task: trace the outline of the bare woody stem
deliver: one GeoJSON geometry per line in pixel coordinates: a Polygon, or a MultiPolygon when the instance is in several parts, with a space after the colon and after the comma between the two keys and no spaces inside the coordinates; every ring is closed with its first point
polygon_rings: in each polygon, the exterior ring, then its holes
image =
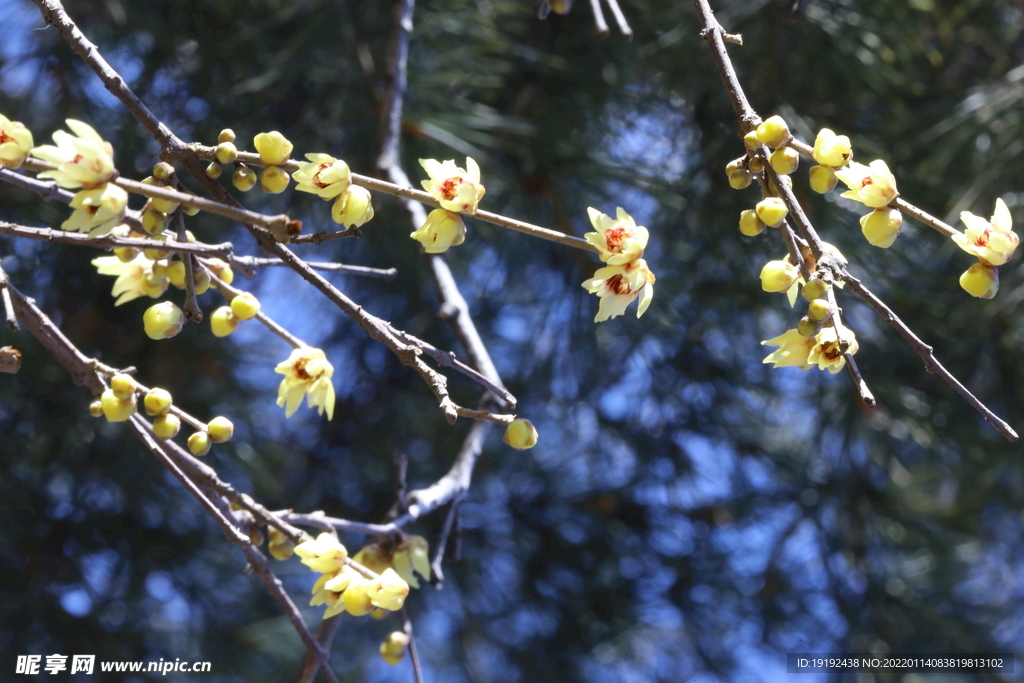
{"type": "MultiPolygon", "coordinates": [[[[327,272],[335,272],[381,279],[388,281],[394,280],[399,272],[395,268],[383,269],[329,262],[322,262],[306,261],[307,265],[312,269],[327,272]]],[[[261,268],[286,266],[278,259],[231,255],[230,260],[231,265],[243,271],[248,280],[255,276],[255,271],[261,268]],[[245,271],[251,271],[251,275],[245,271]]]]}
{"type": "Polygon", "coordinates": [[[184,242],[162,241],[147,238],[131,237],[120,237],[109,234],[97,237],[90,237],[86,234],[45,228],[37,228],[0,221],[0,234],[31,239],[91,247],[106,251],[116,248],[153,249],[228,259],[232,256],[233,245],[229,243],[210,245],[197,242],[192,243],[184,242]]]}
{"type": "MultiPolygon", "coordinates": [[[[204,316],[196,298],[194,268],[196,262],[194,257],[190,254],[183,254],[182,259],[185,269],[186,299],[184,309],[185,318],[199,324],[204,316]]],[[[180,207],[175,212],[177,242],[188,243],[184,220],[184,214],[180,207]]]]}
{"type": "MultiPolygon", "coordinates": [[[[308,348],[308,345],[285,329],[261,310],[257,312],[255,319],[257,320],[275,334],[280,337],[294,348],[308,348]]],[[[242,291],[230,285],[206,268],[207,273],[210,278],[213,285],[218,289],[229,304],[236,297],[242,293],[242,291]]]]}

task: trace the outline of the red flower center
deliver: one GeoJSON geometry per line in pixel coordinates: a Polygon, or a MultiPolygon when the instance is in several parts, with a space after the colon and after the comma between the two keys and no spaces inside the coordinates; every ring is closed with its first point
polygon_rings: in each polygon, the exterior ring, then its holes
{"type": "Polygon", "coordinates": [[[990,239],[991,229],[987,227],[984,232],[977,236],[974,241],[976,246],[984,247],[988,245],[990,239]]]}
{"type": "Polygon", "coordinates": [[[320,165],[317,171],[313,176],[312,181],[315,185],[321,189],[327,187],[330,183],[324,183],[320,181],[319,177],[321,172],[327,169],[331,165],[325,163],[320,165]]]}
{"type": "Polygon", "coordinates": [[[626,228],[619,226],[615,226],[605,231],[605,238],[608,250],[614,252],[621,252],[624,241],[632,235],[626,228]]]}
{"type": "Polygon", "coordinates": [[[451,177],[440,183],[439,190],[444,199],[449,201],[453,200],[456,196],[458,188],[463,182],[460,177],[451,177]]]}
{"type": "Polygon", "coordinates": [[[0,144],[4,144],[8,142],[14,142],[13,138],[7,135],[4,132],[0,131],[0,144]]]}
{"type": "Polygon", "coordinates": [[[628,280],[618,273],[606,281],[605,286],[607,289],[617,295],[627,295],[631,293],[631,288],[628,280]]]}

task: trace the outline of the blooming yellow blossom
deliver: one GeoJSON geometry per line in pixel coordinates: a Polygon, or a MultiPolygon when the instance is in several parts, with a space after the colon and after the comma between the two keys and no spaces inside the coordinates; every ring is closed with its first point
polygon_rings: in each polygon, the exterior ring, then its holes
{"type": "Polygon", "coordinates": [[[966,234],[953,236],[952,239],[964,250],[978,257],[981,262],[993,266],[1003,265],[1011,258],[1019,242],[1019,238],[1012,230],[1012,220],[1010,212],[1002,199],[997,199],[994,212],[990,221],[966,211],[961,213],[961,219],[967,227],[966,234]]]}
{"type": "Polygon", "coordinates": [[[154,261],[141,254],[125,264],[116,256],[97,257],[90,263],[97,267],[98,274],[118,276],[111,293],[116,298],[115,307],[145,295],[156,298],[162,295],[169,284],[169,279],[165,276],[158,276],[153,273],[154,261]]]}
{"type": "Polygon", "coordinates": [[[293,144],[277,131],[258,133],[254,138],[254,145],[263,163],[272,166],[278,166],[287,161],[293,149],[293,144]]]}
{"type": "Polygon", "coordinates": [[[371,583],[369,591],[369,596],[373,606],[392,611],[397,611],[403,606],[404,602],[410,591],[409,585],[392,569],[388,568],[381,574],[379,579],[371,583]]]}
{"type": "Polygon", "coordinates": [[[127,192],[115,184],[108,182],[98,187],[77,192],[69,204],[75,211],[61,226],[63,230],[86,232],[93,238],[107,233],[120,222],[124,216],[128,198],[127,192]]]}
{"type": "Polygon", "coordinates": [[[790,329],[775,338],[761,342],[762,345],[774,346],[779,347],[762,361],[765,363],[772,363],[776,367],[796,367],[807,370],[812,367],[808,360],[810,353],[816,342],[814,338],[801,335],[796,329],[790,329]]]}
{"type": "Polygon", "coordinates": [[[290,418],[298,408],[305,394],[309,407],[317,407],[320,415],[326,410],[328,419],[332,419],[335,402],[335,394],[331,380],[333,373],[333,366],[327,361],[323,350],[312,348],[300,348],[292,351],[290,357],[275,368],[275,372],[286,375],[279,387],[277,405],[286,408],[286,418],[290,418]]]}
{"type": "Polygon", "coordinates": [[[416,574],[429,581],[431,574],[430,562],[428,553],[429,547],[427,540],[420,536],[409,536],[395,551],[393,557],[393,568],[412,588],[420,588],[416,574]]]}
{"type": "Polygon", "coordinates": [[[431,178],[421,181],[422,186],[439,202],[441,208],[451,211],[472,214],[476,212],[478,203],[485,194],[485,188],[480,182],[480,171],[476,162],[471,157],[466,158],[466,170],[456,166],[453,160],[439,162],[434,159],[422,159],[418,161],[431,178]]]}
{"type": "Polygon", "coordinates": [[[875,160],[868,166],[855,162],[851,162],[848,167],[836,171],[836,176],[850,188],[840,196],[860,202],[871,208],[878,208],[885,207],[899,195],[896,186],[895,178],[884,161],[880,160],[875,160]]]}
{"type": "Polygon", "coordinates": [[[21,122],[12,122],[0,113],[0,165],[15,169],[21,166],[34,144],[32,133],[21,122]]]}
{"type": "Polygon", "coordinates": [[[648,230],[642,226],[637,226],[632,217],[622,208],[617,208],[615,219],[591,207],[587,211],[591,222],[596,231],[584,234],[585,239],[599,250],[599,258],[610,265],[621,265],[640,258],[647,245],[649,237],[648,230]]]}
{"type": "Polygon", "coordinates": [[[319,573],[335,575],[341,568],[347,555],[347,550],[331,533],[323,532],[314,540],[307,541],[296,546],[293,552],[301,558],[302,563],[319,573]]]}
{"type": "Polygon", "coordinates": [[[31,155],[58,166],[55,170],[39,173],[38,178],[52,178],[62,187],[69,189],[80,188],[91,189],[109,181],[114,172],[111,146],[88,124],[74,119],[66,119],[67,126],[77,135],[72,135],[66,131],[58,130],[52,135],[56,145],[42,145],[31,150],[31,155]]]}
{"type": "Polygon", "coordinates": [[[600,306],[593,322],[601,322],[622,315],[629,304],[639,298],[637,317],[641,317],[651,303],[653,296],[653,286],[657,278],[649,269],[645,260],[641,258],[624,265],[611,265],[597,270],[594,277],[581,284],[584,288],[600,297],[600,306]]]}
{"type": "Polygon", "coordinates": [[[466,226],[460,214],[444,209],[438,209],[431,211],[428,215],[424,224],[409,236],[420,242],[427,253],[444,253],[448,248],[462,244],[465,240],[466,232],[466,226]]]}
{"type": "Polygon", "coordinates": [[[315,194],[325,200],[334,199],[349,187],[351,174],[350,169],[346,162],[336,159],[328,154],[318,153],[308,153],[304,156],[310,161],[299,164],[299,170],[292,174],[292,178],[297,183],[296,190],[315,194]]]}
{"type": "Polygon", "coordinates": [[[839,168],[846,165],[852,158],[852,147],[848,136],[835,134],[832,130],[825,128],[818,133],[813,147],[812,156],[819,164],[833,168],[839,168]]]}
{"type": "Polygon", "coordinates": [[[840,341],[840,336],[848,345],[847,350],[852,354],[857,354],[858,345],[853,331],[834,320],[833,323],[823,328],[815,338],[815,343],[809,354],[807,362],[812,366],[816,364],[820,370],[828,370],[831,374],[835,374],[842,370],[846,362],[840,341]]]}
{"type": "Polygon", "coordinates": [[[960,276],[959,283],[962,288],[974,297],[985,299],[991,299],[998,293],[999,284],[998,268],[980,262],[974,264],[960,276]]]}

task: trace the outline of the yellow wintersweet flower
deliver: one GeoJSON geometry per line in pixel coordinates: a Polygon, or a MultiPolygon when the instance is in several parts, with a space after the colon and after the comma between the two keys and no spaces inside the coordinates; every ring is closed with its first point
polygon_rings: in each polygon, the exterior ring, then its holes
{"type": "Polygon", "coordinates": [[[303,396],[306,396],[309,407],[317,407],[320,415],[326,410],[328,419],[332,419],[335,402],[335,393],[330,379],[333,375],[333,366],[327,361],[323,350],[312,348],[300,348],[292,351],[289,358],[275,367],[275,372],[286,375],[280,384],[277,405],[286,408],[286,418],[290,418],[300,406],[303,396]]]}
{"type": "Polygon", "coordinates": [[[843,340],[849,344],[847,350],[852,354],[857,354],[859,346],[853,331],[837,322],[824,327],[815,338],[815,343],[810,352],[807,361],[812,366],[816,364],[820,370],[828,370],[831,374],[835,374],[842,370],[846,362],[839,339],[840,332],[843,340]]]}
{"type": "Polygon", "coordinates": [[[460,214],[444,209],[435,209],[429,213],[424,224],[409,236],[420,242],[427,253],[444,253],[448,248],[462,244],[465,240],[466,226],[460,214]]]}
{"type": "Polygon", "coordinates": [[[776,367],[797,367],[801,369],[809,369],[814,366],[808,360],[812,349],[816,343],[815,338],[802,336],[796,329],[791,329],[774,338],[760,343],[764,345],[780,347],[764,359],[762,363],[772,363],[776,367]]]}
{"type": "Polygon", "coordinates": [[[871,245],[882,248],[887,248],[892,245],[900,233],[903,221],[901,211],[887,207],[877,209],[859,219],[863,234],[871,245]]]}
{"type": "Polygon", "coordinates": [[[354,571],[347,567],[343,567],[337,575],[325,574],[313,585],[313,597],[310,602],[310,606],[328,605],[322,618],[327,619],[343,612],[345,608],[343,597],[344,591],[354,576],[358,576],[354,571]]]}
{"type": "Polygon", "coordinates": [[[300,557],[302,562],[316,572],[326,574],[336,574],[342,567],[347,556],[347,549],[331,533],[323,532],[314,540],[303,542],[295,547],[294,553],[300,557]]]}
{"type": "Polygon", "coordinates": [[[597,270],[594,277],[581,284],[584,288],[600,297],[600,306],[593,322],[601,322],[622,315],[629,304],[639,298],[637,317],[641,317],[651,303],[653,296],[653,286],[657,278],[649,269],[645,260],[641,258],[624,265],[611,265],[597,270]]]}
{"type": "Polygon", "coordinates": [[[114,172],[112,147],[89,124],[73,119],[67,119],[66,124],[76,135],[60,130],[55,131],[52,138],[57,145],[45,145],[33,148],[30,154],[58,166],[55,170],[39,173],[38,178],[52,178],[62,187],[69,189],[80,188],[93,189],[110,180],[114,172]]]}
{"type": "Polygon", "coordinates": [[[985,299],[991,299],[998,293],[999,284],[998,268],[980,262],[974,264],[960,276],[959,281],[962,288],[974,297],[985,299]]]}
{"type": "MultiPolygon", "coordinates": [[[[404,658],[410,639],[408,635],[401,631],[394,631],[388,635],[378,649],[383,660],[391,665],[398,665],[404,658]]],[[[554,11],[556,3],[552,1],[551,4],[554,11]]],[[[569,3],[563,2],[559,4],[563,7],[569,3]]]]}
{"type": "Polygon", "coordinates": [[[70,231],[88,232],[90,237],[100,236],[107,233],[120,222],[124,216],[128,198],[127,192],[113,183],[108,182],[92,189],[85,189],[76,193],[69,204],[75,210],[71,216],[61,224],[61,228],[70,231]]]}
{"type": "Polygon", "coordinates": [[[431,574],[431,567],[428,552],[429,546],[427,540],[420,536],[409,536],[407,540],[398,546],[393,556],[393,562],[394,570],[413,588],[420,588],[416,574],[429,581],[431,574]]]}
{"type": "Polygon", "coordinates": [[[860,202],[871,208],[878,208],[885,207],[899,195],[894,177],[883,160],[875,160],[868,166],[852,161],[847,168],[836,170],[836,176],[850,188],[840,196],[860,202]]]}
{"type": "Polygon", "coordinates": [[[447,160],[442,163],[434,159],[422,159],[418,161],[431,178],[421,181],[422,187],[437,200],[442,208],[450,211],[471,214],[476,212],[478,203],[485,194],[485,188],[480,182],[480,170],[473,158],[467,157],[465,170],[456,166],[454,160],[447,160]]]}
{"type": "Polygon", "coordinates": [[[169,279],[164,275],[156,275],[153,271],[154,261],[141,254],[125,264],[116,256],[97,257],[90,263],[97,267],[98,274],[118,276],[110,293],[116,298],[115,307],[145,295],[154,298],[159,298],[166,290],[169,284],[169,279]]]}
{"type": "Polygon", "coordinates": [[[373,606],[392,611],[397,611],[403,606],[404,602],[410,591],[409,585],[392,569],[388,568],[381,574],[379,579],[370,585],[369,596],[373,606]]]}
{"type": "Polygon", "coordinates": [[[351,185],[337,196],[331,209],[332,220],[343,225],[347,228],[360,227],[374,217],[374,212],[370,192],[361,186],[351,185]]]}
{"type": "Polygon", "coordinates": [[[967,211],[961,212],[961,219],[967,227],[965,235],[955,235],[951,238],[964,250],[978,257],[981,262],[993,266],[1003,265],[1011,258],[1019,242],[1019,238],[1012,230],[1012,217],[1007,207],[1001,198],[996,201],[994,212],[990,222],[967,211]]]}
{"type": "Polygon", "coordinates": [[[818,133],[813,147],[812,156],[819,164],[833,168],[839,168],[846,165],[852,158],[852,147],[848,136],[843,135],[837,136],[832,130],[825,128],[818,133]]]}
{"type": "Polygon", "coordinates": [[[34,144],[32,133],[21,122],[13,122],[0,113],[0,165],[15,169],[21,166],[34,144]]]}
{"type": "Polygon", "coordinates": [[[788,292],[800,277],[799,269],[787,259],[769,261],[763,268],[760,274],[760,278],[763,291],[768,292],[788,292]]]}
{"type": "Polygon", "coordinates": [[[293,144],[277,131],[258,133],[254,138],[254,145],[262,161],[269,166],[278,166],[287,161],[293,149],[293,144]]]}
{"type": "Polygon", "coordinates": [[[632,217],[622,208],[617,208],[615,219],[591,207],[587,213],[596,232],[585,233],[584,238],[591,244],[598,248],[600,259],[610,265],[620,265],[628,263],[641,257],[649,239],[648,230],[642,226],[637,226],[632,217]]]}
{"type": "Polygon", "coordinates": [[[299,170],[292,174],[292,179],[297,182],[296,190],[315,194],[325,200],[334,199],[349,187],[351,174],[350,169],[346,162],[337,159],[327,154],[319,153],[307,153],[305,156],[310,162],[299,164],[299,170]]]}

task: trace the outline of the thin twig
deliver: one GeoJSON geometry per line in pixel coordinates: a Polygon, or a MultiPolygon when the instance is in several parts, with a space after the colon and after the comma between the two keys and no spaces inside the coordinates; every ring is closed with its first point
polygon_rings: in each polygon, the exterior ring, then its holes
{"type": "Polygon", "coordinates": [[[923,360],[927,371],[938,375],[955,390],[1009,441],[1014,442],[1019,438],[1016,432],[978,399],[935,358],[932,347],[924,343],[894,312],[855,277],[847,274],[845,278],[851,289],[864,299],[874,310],[897,330],[923,360]]]}
{"type": "Polygon", "coordinates": [[[866,383],[861,373],[853,354],[847,350],[844,354],[846,361],[846,368],[857,390],[858,397],[861,403],[867,408],[874,408],[878,405],[876,400],[866,383]]]}
{"type": "MultiPolygon", "coordinates": [[[[280,337],[294,348],[308,348],[307,344],[292,334],[261,310],[256,313],[255,319],[268,328],[272,332],[280,337]]],[[[213,285],[219,290],[229,304],[237,296],[243,292],[227,283],[211,271],[211,269],[202,263],[213,285]]]]}
{"type": "MultiPolygon", "coordinates": [[[[186,319],[198,323],[203,320],[203,314],[198,304],[196,296],[194,274],[195,258],[190,254],[183,254],[182,259],[185,269],[186,301],[183,309],[186,319]]],[[[180,207],[175,211],[175,216],[177,231],[177,241],[183,243],[188,242],[184,220],[184,213],[180,207]]]]}
{"type": "Polygon", "coordinates": [[[452,499],[442,530],[436,545],[434,558],[431,564],[431,583],[438,589],[444,580],[442,565],[448,539],[452,535],[455,521],[458,517],[461,504],[467,494],[463,490],[452,499]]]}
{"type": "Polygon", "coordinates": [[[600,0],[590,0],[590,5],[593,13],[595,26],[595,36],[600,39],[604,39],[609,35],[609,31],[607,23],[604,17],[600,2],[600,0]]]}
{"type": "Polygon", "coordinates": [[[625,16],[620,7],[617,0],[606,0],[620,30],[620,31],[626,39],[631,41],[633,37],[633,32],[627,21],[625,16]]]}
{"type": "Polygon", "coordinates": [[[97,237],[90,237],[86,234],[45,228],[38,228],[0,221],[0,234],[31,239],[91,247],[107,251],[116,248],[154,249],[229,259],[234,247],[231,243],[225,243],[212,245],[195,242],[158,241],[153,239],[136,237],[120,237],[109,234],[97,237]]]}
{"type": "MultiPolygon", "coordinates": [[[[59,187],[55,181],[44,181],[22,174],[18,173],[6,168],[0,168],[0,181],[34,192],[47,201],[55,201],[69,205],[75,194],[59,187]]],[[[126,208],[122,221],[138,232],[143,232],[143,227],[138,212],[126,208]]]]}
{"type": "Polygon", "coordinates": [[[270,513],[276,517],[291,524],[314,527],[329,531],[335,529],[339,531],[363,534],[383,537],[401,535],[401,528],[394,523],[378,524],[357,522],[326,516],[323,512],[299,513],[287,510],[270,513]]]}
{"type": "MultiPolygon", "coordinates": [[[[328,262],[322,262],[306,261],[307,265],[314,270],[330,272],[336,272],[382,279],[389,281],[396,279],[398,272],[396,268],[382,269],[328,262]]],[[[241,270],[280,266],[288,265],[277,259],[246,256],[233,256],[229,259],[232,266],[237,266],[241,270]]],[[[247,275],[247,279],[253,279],[247,275]]]]}
{"type": "Polygon", "coordinates": [[[7,275],[4,270],[0,266],[0,294],[5,312],[6,323],[11,330],[17,332],[20,328],[8,288],[9,281],[7,275]]]}
{"type": "Polygon", "coordinates": [[[330,241],[336,239],[351,237],[360,237],[362,234],[361,228],[354,226],[344,230],[328,232],[324,231],[303,235],[294,236],[289,240],[293,243],[298,244],[310,243],[318,245],[326,241],[330,241]]]}
{"type": "Polygon", "coordinates": [[[408,648],[414,676],[415,683],[424,683],[423,674],[417,646],[413,632],[413,626],[406,607],[403,606],[400,610],[400,615],[403,622],[403,631],[409,638],[408,648]]]}

